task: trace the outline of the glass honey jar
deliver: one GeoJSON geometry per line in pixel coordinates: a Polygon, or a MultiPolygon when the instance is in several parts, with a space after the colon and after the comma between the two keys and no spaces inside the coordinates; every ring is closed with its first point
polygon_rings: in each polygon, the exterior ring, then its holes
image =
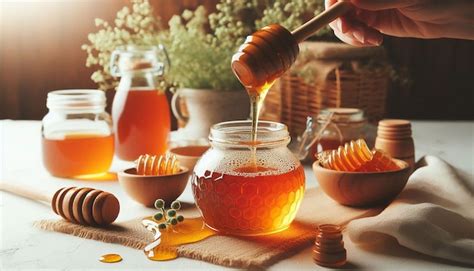
{"type": "Polygon", "coordinates": [[[291,148],[297,157],[301,160],[309,160],[314,161],[316,158],[316,154],[322,151],[336,149],[340,146],[352,140],[356,140],[361,138],[366,140],[371,147],[375,139],[375,130],[371,128],[366,119],[363,110],[355,108],[328,108],[321,110],[316,118],[308,117],[306,129],[302,135],[297,138],[291,148]]]}
{"type": "Polygon", "coordinates": [[[112,76],[121,77],[113,102],[112,111],[116,148],[116,154],[120,159],[132,161],[136,159],[142,154],[161,155],[166,152],[171,125],[170,110],[165,91],[161,86],[162,78],[169,63],[166,51],[163,46],[127,46],[116,50],[112,53],[110,66],[112,76]]]}
{"type": "Polygon", "coordinates": [[[81,177],[88,175],[106,173],[111,165],[114,153],[114,140],[110,115],[105,111],[106,99],[104,92],[100,90],[60,90],[48,92],[47,105],[49,111],[42,121],[42,145],[43,163],[46,169],[53,175],[59,177],[81,177]]]}
{"type": "Polygon", "coordinates": [[[279,123],[264,121],[260,121],[258,125],[258,141],[251,141],[251,121],[231,121],[217,124],[212,127],[209,138],[211,147],[201,158],[195,166],[192,178],[192,187],[194,198],[206,224],[211,228],[221,233],[235,235],[262,235],[281,231],[287,228],[295,217],[303,197],[305,189],[305,177],[303,168],[299,161],[287,147],[290,137],[286,126],[279,123]]]}
{"type": "Polygon", "coordinates": [[[330,121],[322,133],[319,142],[314,147],[316,148],[316,152],[333,149],[337,149],[341,145],[352,140],[356,140],[360,138],[365,138],[367,120],[364,116],[363,110],[355,108],[329,108],[321,110],[317,118],[318,125],[323,125],[326,121],[330,121]]]}

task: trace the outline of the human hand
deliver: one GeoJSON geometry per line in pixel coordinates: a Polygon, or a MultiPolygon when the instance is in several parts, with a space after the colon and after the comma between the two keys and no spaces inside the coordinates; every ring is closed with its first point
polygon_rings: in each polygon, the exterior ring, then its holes
{"type": "MultiPolygon", "coordinates": [[[[474,40],[474,1],[465,0],[358,0],[349,0],[354,6],[354,10],[332,22],[330,25],[337,37],[346,43],[357,46],[364,46],[381,45],[383,38],[382,34],[400,37],[433,38],[454,38],[474,40]]],[[[325,0],[326,9],[338,1],[337,0],[325,0]]]]}

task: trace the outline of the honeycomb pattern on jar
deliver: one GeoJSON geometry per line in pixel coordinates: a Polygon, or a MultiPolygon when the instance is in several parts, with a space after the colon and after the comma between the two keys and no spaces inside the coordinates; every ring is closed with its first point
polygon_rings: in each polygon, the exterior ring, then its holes
{"type": "Polygon", "coordinates": [[[202,176],[193,175],[192,188],[195,200],[204,220],[208,226],[222,233],[238,235],[257,235],[275,232],[286,229],[294,219],[304,195],[305,184],[304,169],[300,166],[293,170],[282,174],[270,175],[255,175],[247,177],[206,171],[202,176]]]}

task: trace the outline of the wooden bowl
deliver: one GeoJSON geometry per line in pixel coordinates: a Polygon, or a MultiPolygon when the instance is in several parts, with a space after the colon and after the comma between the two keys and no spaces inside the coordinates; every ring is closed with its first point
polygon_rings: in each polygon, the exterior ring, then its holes
{"type": "Polygon", "coordinates": [[[193,171],[195,165],[200,158],[209,148],[209,146],[201,145],[190,145],[188,146],[182,146],[171,148],[169,151],[170,153],[175,155],[181,165],[187,168],[191,171],[193,171]]]}
{"type": "Polygon", "coordinates": [[[317,160],[313,165],[313,170],[320,186],[327,195],[342,205],[357,207],[366,207],[389,203],[402,191],[406,184],[410,173],[410,168],[407,162],[396,159],[392,160],[402,168],[396,171],[376,172],[349,172],[339,171],[323,168],[317,160]]]}
{"type": "Polygon", "coordinates": [[[120,172],[118,172],[118,180],[123,190],[134,200],[148,207],[154,207],[154,202],[158,199],[163,199],[168,204],[177,199],[183,192],[187,184],[189,177],[189,169],[182,166],[180,172],[172,175],[152,176],[136,175],[136,168],[130,168],[120,172]]]}

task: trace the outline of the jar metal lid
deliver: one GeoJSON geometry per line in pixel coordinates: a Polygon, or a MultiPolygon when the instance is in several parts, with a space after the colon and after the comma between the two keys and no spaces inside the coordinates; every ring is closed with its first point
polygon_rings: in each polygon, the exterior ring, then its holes
{"type": "Polygon", "coordinates": [[[104,92],[100,90],[94,89],[70,89],[66,90],[58,90],[52,91],[48,93],[47,102],[47,106],[49,109],[80,110],[96,110],[98,109],[103,110],[106,105],[106,98],[104,92]]]}

